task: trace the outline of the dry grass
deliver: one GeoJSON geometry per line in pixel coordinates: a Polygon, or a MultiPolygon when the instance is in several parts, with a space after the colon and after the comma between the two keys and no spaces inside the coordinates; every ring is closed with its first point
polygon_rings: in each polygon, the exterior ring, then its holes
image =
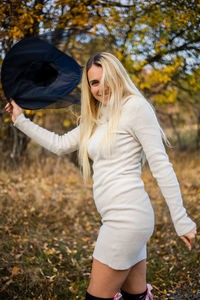
{"type": "MultiPolygon", "coordinates": [[[[51,154],[41,155],[41,149],[32,144],[29,149],[29,157],[22,161],[20,167],[5,166],[1,169],[0,178],[0,275],[0,299],[83,299],[88,282],[92,259],[92,254],[100,223],[100,219],[93,202],[91,185],[84,186],[79,170],[65,157],[59,158],[51,154]]],[[[156,183],[149,170],[145,167],[143,174],[147,192],[149,193],[155,213],[156,221],[155,231],[148,243],[147,280],[153,285],[154,299],[198,299],[199,277],[199,258],[200,248],[197,242],[193,250],[189,252],[174,230],[166,204],[156,183]],[[181,289],[183,298],[172,295],[181,289]]],[[[194,221],[200,223],[198,207],[200,198],[200,158],[199,153],[179,153],[170,151],[169,155],[180,183],[185,207],[194,221]]]]}

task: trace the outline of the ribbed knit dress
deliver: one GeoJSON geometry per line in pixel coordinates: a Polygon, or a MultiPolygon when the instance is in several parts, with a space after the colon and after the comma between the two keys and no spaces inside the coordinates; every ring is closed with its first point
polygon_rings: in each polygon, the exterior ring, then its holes
{"type": "MultiPolygon", "coordinates": [[[[99,124],[89,141],[88,152],[93,161],[93,187],[94,199],[97,209],[101,216],[102,222],[93,254],[94,258],[114,269],[119,270],[127,269],[147,257],[146,245],[154,230],[154,212],[148,195],[144,188],[144,184],[141,178],[141,155],[143,150],[146,156],[150,169],[158,184],[169,208],[173,223],[176,231],[179,236],[187,233],[194,228],[196,224],[190,219],[183,205],[179,184],[171,163],[170,163],[162,141],[159,125],[154,112],[150,104],[141,96],[130,96],[123,103],[120,119],[116,132],[116,141],[112,152],[110,156],[106,156],[104,152],[99,150],[99,145],[108,123],[108,117],[106,105],[103,109],[99,124]]],[[[58,155],[67,154],[77,150],[79,146],[80,134],[80,130],[79,126],[65,134],[60,136],[41,127],[31,121],[21,113],[13,124],[19,129],[42,146],[58,155]]]]}

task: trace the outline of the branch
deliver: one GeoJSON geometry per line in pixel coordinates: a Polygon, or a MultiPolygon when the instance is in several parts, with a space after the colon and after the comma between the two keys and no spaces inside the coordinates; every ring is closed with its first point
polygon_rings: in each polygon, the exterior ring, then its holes
{"type": "MultiPolygon", "coordinates": [[[[162,57],[168,54],[176,53],[184,50],[198,50],[199,52],[199,48],[195,46],[192,46],[191,44],[200,42],[200,38],[199,36],[196,40],[190,41],[182,45],[167,51],[167,52],[160,53],[152,57],[147,58],[148,63],[156,62],[160,61],[162,57]]],[[[167,45],[169,45],[168,43],[167,45]]]]}
{"type": "Polygon", "coordinates": [[[121,2],[115,1],[104,1],[106,2],[99,1],[99,4],[104,7],[110,7],[110,6],[114,7],[118,6],[116,7],[127,8],[136,7],[134,6],[138,4],[138,1],[134,1],[134,4],[126,5],[128,4],[122,4],[121,2]]]}

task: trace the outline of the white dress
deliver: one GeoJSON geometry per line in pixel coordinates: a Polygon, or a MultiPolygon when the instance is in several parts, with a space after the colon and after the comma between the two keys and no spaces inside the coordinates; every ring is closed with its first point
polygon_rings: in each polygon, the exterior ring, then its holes
{"type": "MultiPolygon", "coordinates": [[[[154,230],[154,212],[148,195],[145,190],[143,182],[141,178],[141,154],[143,149],[153,175],[156,179],[169,208],[172,219],[176,232],[180,236],[192,230],[196,225],[188,216],[183,204],[179,184],[163,144],[158,123],[155,115],[149,103],[142,96],[133,96],[128,98],[124,101],[120,118],[119,124],[117,128],[116,142],[114,150],[109,158],[102,151],[98,151],[98,146],[107,125],[107,111],[105,106],[99,125],[90,139],[88,147],[88,152],[93,161],[93,186],[94,200],[98,211],[102,218],[102,223],[93,254],[93,257],[112,268],[120,270],[127,269],[147,257],[146,248],[147,242],[154,230]]],[[[24,116],[24,114],[20,114],[13,125],[19,129],[42,146],[59,155],[66,154],[78,149],[80,134],[79,126],[65,134],[60,136],[37,125],[24,116]]]]}

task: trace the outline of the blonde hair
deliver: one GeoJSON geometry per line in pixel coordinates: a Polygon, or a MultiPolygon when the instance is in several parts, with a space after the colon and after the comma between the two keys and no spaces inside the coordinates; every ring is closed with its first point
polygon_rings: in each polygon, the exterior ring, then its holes
{"type": "MultiPolygon", "coordinates": [[[[91,169],[89,161],[88,148],[89,140],[99,123],[99,119],[104,105],[104,87],[106,84],[109,88],[109,101],[106,107],[108,114],[108,125],[104,137],[104,143],[99,143],[99,151],[102,151],[103,145],[106,155],[111,155],[114,144],[116,135],[114,133],[116,130],[119,120],[123,102],[128,96],[137,95],[144,97],[135,86],[125,69],[118,59],[112,54],[104,52],[100,52],[90,58],[84,68],[83,71],[81,87],[81,105],[80,128],[80,145],[78,153],[78,159],[83,175],[84,183],[88,182],[91,176],[91,169]],[[102,76],[100,84],[100,88],[102,96],[102,103],[98,101],[93,97],[88,80],[88,72],[92,65],[95,65],[102,68],[102,76]]],[[[160,127],[162,138],[168,146],[171,146],[161,127],[160,127]]],[[[144,165],[146,159],[143,151],[142,154],[142,165],[144,165]]],[[[154,111],[155,112],[153,105],[151,105],[154,111]]]]}

